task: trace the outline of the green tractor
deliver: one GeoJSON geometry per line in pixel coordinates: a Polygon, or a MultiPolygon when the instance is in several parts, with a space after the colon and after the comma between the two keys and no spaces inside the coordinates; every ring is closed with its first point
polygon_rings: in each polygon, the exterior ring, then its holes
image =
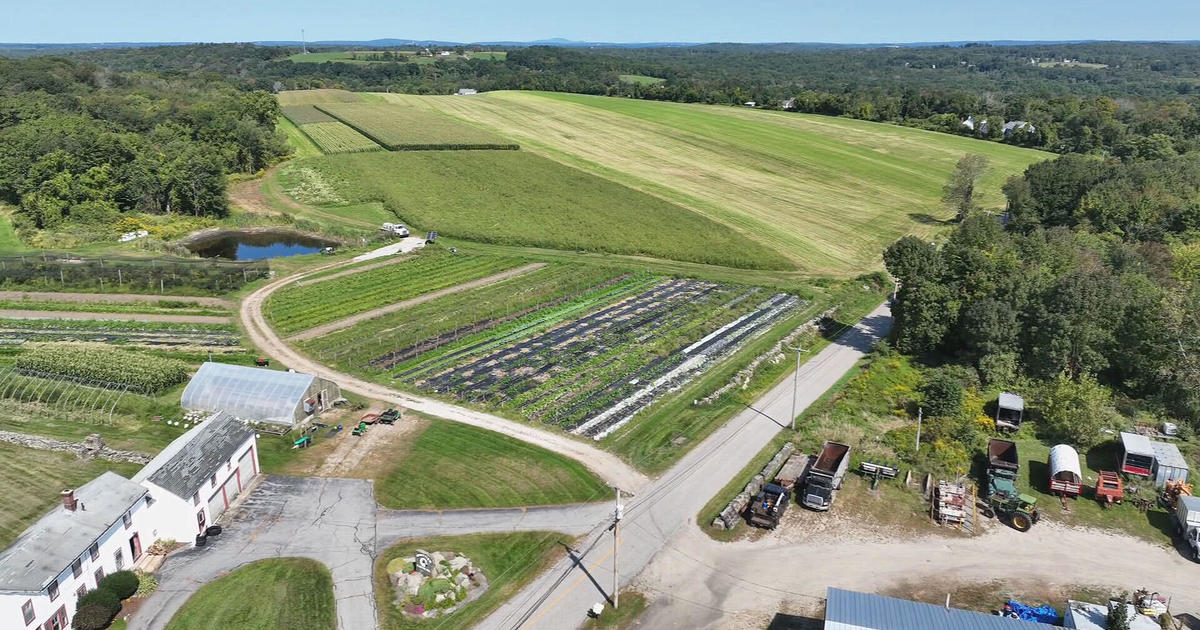
{"type": "Polygon", "coordinates": [[[1018,531],[1025,532],[1031,529],[1033,525],[1037,523],[1040,518],[1040,514],[1036,507],[1036,498],[1026,494],[1015,495],[1004,493],[993,493],[988,499],[988,504],[996,516],[1008,521],[1011,526],[1018,531]]]}

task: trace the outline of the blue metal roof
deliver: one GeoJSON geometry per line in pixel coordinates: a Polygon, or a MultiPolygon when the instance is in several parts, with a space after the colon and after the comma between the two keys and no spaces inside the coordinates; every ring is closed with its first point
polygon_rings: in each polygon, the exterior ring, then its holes
{"type": "Polygon", "coordinates": [[[1053,627],[1049,625],[888,597],[828,587],[824,630],[1047,630],[1053,627]]]}

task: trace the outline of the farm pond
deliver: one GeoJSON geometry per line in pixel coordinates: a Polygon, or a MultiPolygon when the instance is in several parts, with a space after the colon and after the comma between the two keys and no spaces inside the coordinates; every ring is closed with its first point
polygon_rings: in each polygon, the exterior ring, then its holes
{"type": "Polygon", "coordinates": [[[338,244],[332,241],[285,230],[256,231],[223,230],[189,239],[183,244],[188,250],[202,257],[211,258],[219,258],[243,261],[258,260],[316,253],[325,247],[338,244]]]}

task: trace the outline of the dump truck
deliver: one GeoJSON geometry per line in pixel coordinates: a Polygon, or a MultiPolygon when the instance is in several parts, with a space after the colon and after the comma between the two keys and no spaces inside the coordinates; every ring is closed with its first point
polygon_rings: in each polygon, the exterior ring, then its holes
{"type": "Polygon", "coordinates": [[[1189,496],[1180,496],[1175,511],[1176,520],[1175,527],[1177,533],[1183,536],[1190,549],[1191,555],[1194,561],[1200,562],[1200,498],[1189,496]]]}
{"type": "Polygon", "coordinates": [[[1030,495],[1019,493],[1016,487],[1016,482],[1019,465],[1017,445],[1011,441],[993,438],[989,440],[986,495],[989,508],[995,515],[1007,520],[1012,527],[1022,532],[1028,531],[1039,519],[1040,515],[1036,507],[1036,498],[1030,495]]]}
{"type": "Polygon", "coordinates": [[[749,515],[748,520],[751,525],[771,529],[775,529],[785,512],[791,500],[791,493],[788,489],[773,483],[764,485],[749,507],[749,515]]]}
{"type": "Polygon", "coordinates": [[[806,476],[803,486],[803,505],[814,510],[823,511],[830,509],[836,493],[840,488],[849,464],[850,446],[834,442],[825,442],[819,455],[806,476]]]}

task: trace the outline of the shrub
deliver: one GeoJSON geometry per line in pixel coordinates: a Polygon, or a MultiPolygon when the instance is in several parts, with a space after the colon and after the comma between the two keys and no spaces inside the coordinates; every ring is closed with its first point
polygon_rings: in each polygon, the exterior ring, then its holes
{"type": "Polygon", "coordinates": [[[101,630],[108,628],[115,614],[102,605],[96,604],[90,604],[78,608],[72,620],[72,628],[75,630],[101,630]]]}
{"type": "Polygon", "coordinates": [[[77,608],[82,608],[93,605],[98,606],[109,612],[109,620],[118,613],[121,607],[121,599],[111,591],[101,586],[86,593],[78,598],[77,603],[77,608]]]}
{"type": "Polygon", "coordinates": [[[140,598],[145,598],[152,594],[158,587],[158,583],[153,574],[147,573],[138,574],[139,581],[135,595],[140,598]]]}
{"type": "Polygon", "coordinates": [[[927,414],[934,417],[954,417],[961,413],[963,406],[964,389],[960,381],[945,370],[933,370],[926,381],[922,384],[921,391],[923,398],[923,406],[927,414]]]}
{"type": "Polygon", "coordinates": [[[98,589],[105,589],[115,594],[120,601],[129,598],[137,591],[139,584],[139,578],[133,571],[126,570],[115,572],[102,578],[98,584],[98,589]]]}

